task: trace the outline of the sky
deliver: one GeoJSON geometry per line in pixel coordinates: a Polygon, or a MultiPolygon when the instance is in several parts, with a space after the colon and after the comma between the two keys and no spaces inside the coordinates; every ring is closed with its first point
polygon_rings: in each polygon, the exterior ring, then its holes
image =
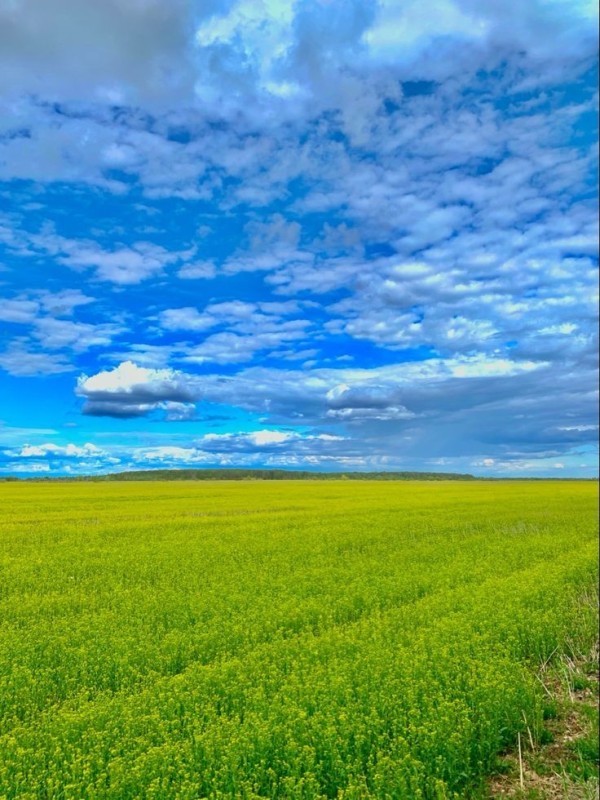
{"type": "Polygon", "coordinates": [[[132,469],[238,467],[332,470],[421,470],[493,476],[593,477],[597,475],[597,162],[598,52],[596,3],[585,0],[236,0],[0,0],[0,476],[86,475],[132,469]]]}

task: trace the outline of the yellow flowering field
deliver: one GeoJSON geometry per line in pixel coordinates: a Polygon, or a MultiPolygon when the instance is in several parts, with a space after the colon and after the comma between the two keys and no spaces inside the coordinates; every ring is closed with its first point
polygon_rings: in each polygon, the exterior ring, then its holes
{"type": "Polygon", "coordinates": [[[222,482],[0,483],[0,798],[25,800],[259,798],[434,800],[484,797],[484,781],[503,750],[514,746],[519,734],[540,732],[546,699],[535,671],[544,660],[589,649],[597,628],[592,596],[597,584],[596,484],[591,482],[420,482],[332,481],[222,482]]]}

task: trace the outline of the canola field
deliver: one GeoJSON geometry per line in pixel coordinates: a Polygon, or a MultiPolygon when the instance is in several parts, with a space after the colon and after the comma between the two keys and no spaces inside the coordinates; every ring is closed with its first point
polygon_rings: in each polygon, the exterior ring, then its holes
{"type": "Polygon", "coordinates": [[[485,797],[484,779],[494,768],[498,752],[515,746],[518,734],[539,733],[546,699],[535,671],[543,660],[589,649],[597,632],[593,596],[597,581],[596,484],[581,482],[281,482],[0,483],[0,798],[26,800],[260,798],[431,800],[485,797]]]}

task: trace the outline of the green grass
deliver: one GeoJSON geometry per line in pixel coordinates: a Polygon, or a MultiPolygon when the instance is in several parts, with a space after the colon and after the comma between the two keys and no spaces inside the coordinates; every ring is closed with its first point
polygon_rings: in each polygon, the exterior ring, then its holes
{"type": "Polygon", "coordinates": [[[588,729],[585,735],[570,744],[571,757],[566,766],[566,771],[573,777],[583,780],[588,780],[592,778],[598,778],[599,744],[599,715],[597,706],[584,706],[582,713],[588,717],[588,729]]]}
{"type": "Polygon", "coordinates": [[[478,797],[500,751],[514,745],[518,733],[541,734],[546,699],[534,672],[541,661],[588,648],[597,628],[592,604],[579,604],[597,581],[596,485],[588,482],[543,483],[297,482],[249,483],[3,484],[0,494],[0,798],[180,798],[344,798],[433,799],[478,797]]]}

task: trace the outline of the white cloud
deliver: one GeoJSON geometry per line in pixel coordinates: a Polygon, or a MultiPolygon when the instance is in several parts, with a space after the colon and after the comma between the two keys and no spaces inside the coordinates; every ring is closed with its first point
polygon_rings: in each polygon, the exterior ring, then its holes
{"type": "Polygon", "coordinates": [[[165,412],[165,419],[168,421],[188,421],[197,419],[197,409],[195,403],[189,402],[181,402],[168,401],[158,404],[157,408],[158,408],[165,412]]]}
{"type": "Polygon", "coordinates": [[[105,347],[111,345],[113,339],[125,330],[123,326],[112,324],[104,324],[96,325],[68,320],[55,319],[47,317],[36,320],[33,335],[48,350],[58,350],[68,348],[75,352],[82,352],[94,347],[105,347]]]}
{"type": "Polygon", "coordinates": [[[171,385],[175,373],[171,370],[155,370],[139,367],[131,362],[126,362],[111,371],[105,371],[91,377],[83,376],[78,380],[78,390],[83,393],[88,392],[117,393],[130,392],[138,386],[150,385],[157,382],[161,385],[171,385]]]}
{"type": "Polygon", "coordinates": [[[40,351],[28,350],[27,343],[21,340],[16,340],[9,344],[5,351],[0,353],[0,367],[13,376],[22,377],[28,377],[57,374],[73,371],[73,365],[61,354],[50,354],[40,351]]]}
{"type": "Polygon", "coordinates": [[[96,302],[95,298],[85,294],[78,289],[63,289],[57,292],[52,292],[45,290],[41,290],[36,293],[42,308],[45,313],[51,316],[56,317],[71,316],[77,308],[89,305],[96,302]]]}
{"type": "Polygon", "coordinates": [[[463,361],[450,366],[450,371],[453,376],[459,378],[469,378],[516,375],[521,372],[528,372],[539,369],[548,365],[542,362],[524,361],[518,361],[518,362],[500,358],[488,359],[484,357],[478,356],[468,358],[463,361]]]}
{"type": "Polygon", "coordinates": [[[291,438],[290,434],[282,431],[264,430],[251,433],[249,437],[252,442],[258,446],[270,445],[271,444],[280,444],[287,441],[291,438]]]}
{"type": "MultiPolygon", "coordinates": [[[[48,257],[78,272],[93,268],[97,280],[125,286],[137,284],[150,278],[159,276],[167,266],[186,260],[194,253],[194,248],[183,250],[170,250],[147,241],[139,241],[128,244],[116,243],[109,247],[104,247],[92,239],[76,239],[63,236],[56,232],[53,225],[46,225],[37,233],[28,232],[23,229],[15,228],[6,244],[9,250],[18,256],[33,258],[48,257]]],[[[58,316],[71,313],[73,308],[93,301],[78,290],[64,290],[54,294],[47,292],[39,292],[42,308],[58,316]]]]}
{"type": "Polygon", "coordinates": [[[178,253],[170,252],[159,246],[146,242],[139,242],[131,246],[123,246],[113,250],[104,250],[96,244],[63,239],[59,244],[57,259],[73,269],[94,268],[97,279],[123,285],[136,284],[160,274],[166,265],[177,261],[182,256],[178,253]]]}
{"type": "Polygon", "coordinates": [[[55,293],[44,290],[19,295],[13,298],[4,298],[0,307],[0,320],[18,324],[31,324],[42,312],[54,317],[70,316],[77,307],[87,305],[94,302],[94,298],[84,295],[81,291],[66,289],[55,293]]]}
{"type": "Polygon", "coordinates": [[[63,446],[52,443],[45,443],[40,445],[24,445],[19,451],[5,451],[7,455],[14,457],[16,456],[24,458],[50,456],[57,457],[80,458],[98,457],[104,455],[104,451],[93,444],[87,443],[81,446],[73,444],[68,444],[63,446]]]}
{"type": "Polygon", "coordinates": [[[52,470],[50,464],[46,462],[30,462],[22,463],[16,462],[12,463],[8,462],[0,466],[0,471],[8,474],[31,473],[48,473],[52,470]]]}
{"type": "Polygon", "coordinates": [[[177,275],[179,278],[187,280],[194,280],[203,279],[208,280],[214,278],[217,272],[214,263],[209,261],[198,261],[196,262],[187,263],[178,270],[177,275]]]}
{"type": "Polygon", "coordinates": [[[76,394],[86,399],[83,409],[84,414],[123,417],[142,416],[166,402],[189,404],[194,400],[194,393],[188,385],[189,379],[171,369],[152,369],[139,366],[128,360],[112,370],[103,371],[90,377],[83,375],[77,381],[76,394]]]}
{"type": "Polygon", "coordinates": [[[405,420],[413,418],[417,416],[414,412],[409,411],[406,407],[402,406],[389,405],[383,408],[376,406],[356,407],[330,408],[327,412],[327,418],[343,422],[354,422],[362,420],[371,421],[382,421],[405,420]]]}
{"type": "Polygon", "coordinates": [[[210,461],[210,455],[202,452],[194,448],[187,448],[176,446],[162,446],[158,447],[141,450],[136,454],[138,459],[144,461],[155,461],[184,464],[201,464],[210,461]]]}
{"type": "Polygon", "coordinates": [[[596,424],[576,424],[574,425],[559,426],[559,430],[570,432],[574,431],[578,432],[597,431],[599,426],[596,424]]]}
{"type": "Polygon", "coordinates": [[[176,330],[203,331],[217,324],[214,318],[208,315],[201,315],[196,308],[189,307],[174,309],[166,309],[159,314],[159,322],[162,328],[168,330],[176,330]]]}
{"type": "Polygon", "coordinates": [[[39,303],[33,300],[22,298],[17,298],[13,299],[4,299],[0,307],[0,321],[22,324],[30,324],[35,318],[39,310],[39,303]]]}
{"type": "Polygon", "coordinates": [[[210,335],[202,343],[190,346],[181,353],[180,360],[186,364],[203,364],[208,363],[231,364],[248,363],[256,353],[267,350],[274,351],[287,342],[301,342],[306,340],[311,323],[307,320],[298,320],[280,321],[277,317],[266,318],[258,313],[232,325],[230,330],[221,331],[210,335]]]}

